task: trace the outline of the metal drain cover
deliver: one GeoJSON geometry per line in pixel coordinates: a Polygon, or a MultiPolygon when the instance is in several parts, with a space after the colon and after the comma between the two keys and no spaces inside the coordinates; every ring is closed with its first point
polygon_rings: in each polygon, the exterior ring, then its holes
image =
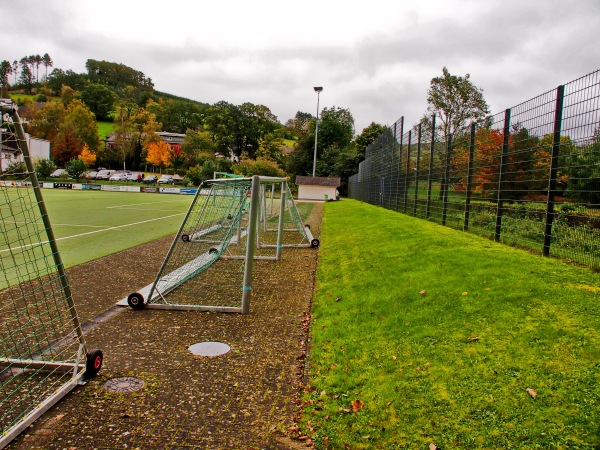
{"type": "Polygon", "coordinates": [[[209,356],[213,357],[222,355],[230,351],[230,346],[224,343],[218,342],[200,342],[192,345],[187,349],[195,355],[202,356],[209,356]]]}
{"type": "Polygon", "coordinates": [[[104,383],[103,387],[107,390],[113,392],[126,393],[136,391],[142,388],[145,384],[143,380],[137,378],[131,377],[121,377],[112,379],[104,383]]]}

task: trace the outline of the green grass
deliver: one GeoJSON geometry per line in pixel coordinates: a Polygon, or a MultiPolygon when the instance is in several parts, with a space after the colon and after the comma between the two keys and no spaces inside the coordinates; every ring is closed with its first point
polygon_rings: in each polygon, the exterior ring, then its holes
{"type": "Polygon", "coordinates": [[[600,276],[586,269],[543,258],[475,236],[351,200],[325,204],[317,285],[313,306],[310,388],[306,395],[302,430],[311,435],[317,448],[427,448],[430,443],[442,448],[599,448],[600,437],[600,276]],[[538,395],[533,399],[526,390],[533,389],[538,395]]]}
{"type": "Polygon", "coordinates": [[[77,191],[54,189],[44,189],[43,194],[52,226],[65,266],[69,267],[88,261],[177,232],[193,196],[189,195],[150,194],[117,192],[77,191]]]}
{"type": "Polygon", "coordinates": [[[113,122],[111,122],[97,121],[98,131],[99,136],[100,140],[105,140],[108,135],[109,134],[113,132],[113,122]]]}

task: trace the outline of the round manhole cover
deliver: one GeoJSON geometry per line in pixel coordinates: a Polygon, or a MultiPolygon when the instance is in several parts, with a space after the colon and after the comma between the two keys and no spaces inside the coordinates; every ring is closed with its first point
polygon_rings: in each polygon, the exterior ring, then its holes
{"type": "Polygon", "coordinates": [[[192,345],[187,349],[195,355],[202,356],[219,356],[224,354],[230,351],[230,346],[224,343],[218,342],[200,342],[192,345]]]}
{"type": "Polygon", "coordinates": [[[145,384],[143,380],[137,378],[131,377],[121,377],[112,379],[106,382],[103,386],[106,390],[113,392],[126,393],[136,391],[142,388],[145,384]]]}

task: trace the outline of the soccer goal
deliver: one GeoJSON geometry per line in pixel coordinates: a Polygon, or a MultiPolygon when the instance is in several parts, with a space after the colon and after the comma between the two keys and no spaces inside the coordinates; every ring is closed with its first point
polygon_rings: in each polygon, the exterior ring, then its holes
{"type": "Polygon", "coordinates": [[[309,225],[304,223],[288,184],[285,179],[266,180],[261,185],[261,206],[260,225],[258,230],[257,249],[277,248],[310,247],[315,248],[320,245],[320,241],[313,236],[309,225]]]}
{"type": "Polygon", "coordinates": [[[28,149],[26,138],[15,105],[0,102],[2,121],[0,129],[0,143],[4,154],[13,153],[12,164],[0,172],[0,325],[0,449],[4,447],[20,433],[85,379],[95,376],[101,368],[103,356],[100,350],[88,351],[72,298],[70,288],[56,243],[28,149]]]}
{"type": "Polygon", "coordinates": [[[294,216],[291,208],[294,204],[285,178],[257,176],[246,178],[222,176],[204,183],[198,190],[153,284],[128,296],[127,303],[134,309],[150,308],[249,313],[254,260],[280,260],[282,248],[291,245],[286,237],[291,233],[299,234],[296,240],[300,246],[304,239],[306,246],[311,246],[310,240],[318,242],[311,236],[307,242],[307,228],[302,225],[290,226],[286,217],[294,216]]]}
{"type": "Polygon", "coordinates": [[[134,292],[128,296],[128,305],[135,309],[149,308],[248,313],[251,289],[256,230],[259,202],[259,197],[251,194],[259,191],[260,177],[249,178],[223,178],[208,181],[200,186],[153,283],[146,292],[134,292]]]}

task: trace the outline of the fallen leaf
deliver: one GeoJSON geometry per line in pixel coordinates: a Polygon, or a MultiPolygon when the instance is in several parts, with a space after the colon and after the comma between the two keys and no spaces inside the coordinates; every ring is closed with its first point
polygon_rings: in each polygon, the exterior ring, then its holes
{"type": "Polygon", "coordinates": [[[421,290],[419,293],[424,296],[426,295],[426,290],[421,290]]]}
{"type": "Polygon", "coordinates": [[[532,389],[531,388],[527,388],[526,391],[532,398],[536,398],[537,397],[537,393],[532,389]]]}
{"type": "Polygon", "coordinates": [[[467,296],[468,294],[468,292],[464,292],[463,291],[462,296],[467,296]]]}
{"type": "Polygon", "coordinates": [[[334,300],[337,302],[339,302],[341,299],[341,297],[338,297],[334,300]]]}
{"type": "Polygon", "coordinates": [[[361,410],[364,406],[364,403],[358,399],[351,402],[352,407],[352,411],[356,413],[357,412],[361,410]]]}
{"type": "Polygon", "coordinates": [[[329,438],[326,436],[325,438],[324,436],[323,443],[326,447],[327,446],[329,442],[329,438]]]}
{"type": "Polygon", "coordinates": [[[469,342],[476,341],[480,340],[480,338],[478,337],[469,337],[468,340],[469,342]]]}
{"type": "Polygon", "coordinates": [[[432,450],[438,450],[438,448],[435,444],[431,443],[430,445],[429,443],[429,449],[432,450]]]}

